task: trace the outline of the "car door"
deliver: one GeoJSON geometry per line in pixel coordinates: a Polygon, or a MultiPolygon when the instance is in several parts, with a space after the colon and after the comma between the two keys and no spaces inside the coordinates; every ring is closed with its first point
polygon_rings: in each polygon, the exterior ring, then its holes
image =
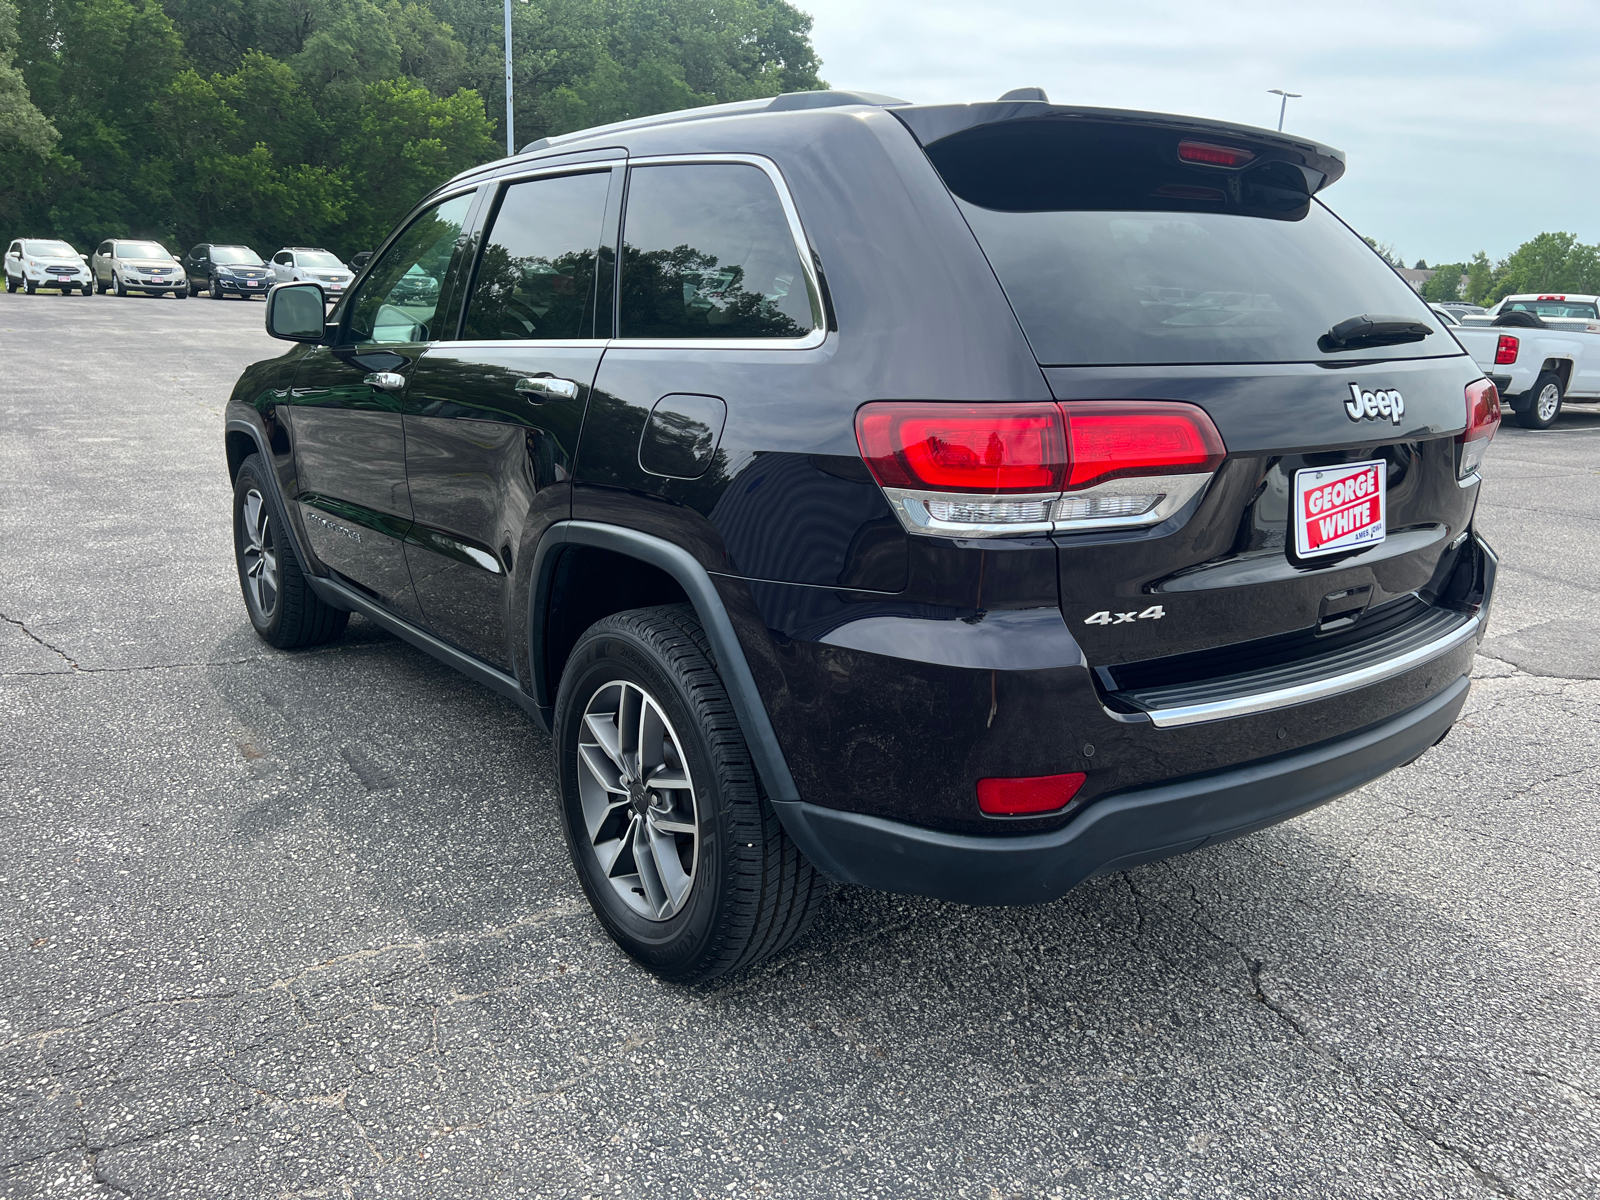
{"type": "MultiPolygon", "coordinates": [[[[460,340],[429,346],[408,387],[405,411],[406,458],[415,522],[406,550],[418,599],[432,631],[501,670],[517,673],[516,649],[524,644],[525,610],[511,583],[515,564],[527,558],[549,525],[570,515],[571,466],[589,392],[610,329],[610,254],[602,256],[607,268],[597,272],[606,223],[613,222],[621,184],[608,165],[520,179],[502,185],[492,207],[466,302],[460,340]]],[[[425,295],[431,281],[412,275],[409,287],[425,295]]]]}
{"type": "Polygon", "coordinates": [[[20,281],[23,275],[22,266],[21,245],[20,241],[14,241],[9,247],[6,254],[4,271],[8,279],[16,279],[20,281]]]}
{"type": "Polygon", "coordinates": [[[288,405],[297,474],[296,502],[311,548],[322,562],[404,618],[420,621],[402,545],[413,520],[407,484],[401,406],[406,381],[432,338],[446,298],[442,290],[424,304],[399,294],[407,270],[420,263],[446,277],[475,196],[471,191],[448,198],[423,211],[393,238],[361,289],[345,303],[333,346],[314,346],[299,363],[288,405]]]}
{"type": "Polygon", "coordinates": [[[209,247],[205,245],[197,245],[190,250],[183,260],[184,270],[192,292],[209,287],[209,247]]]}
{"type": "Polygon", "coordinates": [[[113,251],[113,245],[112,241],[106,241],[99,246],[94,253],[91,266],[93,278],[95,283],[109,282],[109,260],[113,251]]]}

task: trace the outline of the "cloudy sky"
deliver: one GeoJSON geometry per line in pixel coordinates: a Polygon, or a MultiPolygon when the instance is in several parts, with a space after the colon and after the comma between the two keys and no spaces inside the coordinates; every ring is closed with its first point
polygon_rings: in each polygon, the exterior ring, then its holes
{"type": "Polygon", "coordinates": [[[1039,85],[1058,103],[1171,111],[1274,127],[1279,113],[1271,87],[1305,94],[1289,103],[1286,128],[1342,149],[1348,154],[1349,172],[1324,198],[1358,229],[1397,248],[1407,260],[1460,261],[1481,248],[1497,259],[1542,230],[1571,230],[1587,243],[1600,242],[1600,0],[1405,0],[1308,3],[1251,0],[794,0],[815,18],[813,38],[830,85],[889,93],[918,103],[992,99],[1013,86],[1039,85]]]}

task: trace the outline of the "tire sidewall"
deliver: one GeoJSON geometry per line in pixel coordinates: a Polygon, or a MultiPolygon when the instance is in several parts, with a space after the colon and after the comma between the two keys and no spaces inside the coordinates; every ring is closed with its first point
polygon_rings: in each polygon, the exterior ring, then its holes
{"type": "Polygon", "coordinates": [[[1528,394],[1525,406],[1518,414],[1520,422],[1527,428],[1536,429],[1549,429],[1559,417],[1564,406],[1564,392],[1559,377],[1550,373],[1540,374],[1528,394]],[[1541,418],[1539,414],[1539,398],[1550,385],[1557,387],[1557,401],[1554,411],[1548,419],[1541,418]]]}
{"type": "Polygon", "coordinates": [[[729,837],[724,781],[707,740],[679,686],[655,649],[630,632],[606,621],[581,640],[564,669],[556,706],[555,738],[559,762],[562,826],[582,888],[600,920],[629,952],[653,971],[667,977],[692,974],[710,949],[727,896],[729,837]],[[586,831],[579,794],[577,749],[585,706],[600,686],[620,680],[634,683],[649,693],[660,705],[679,738],[695,788],[700,842],[694,880],[688,904],[677,914],[661,923],[648,920],[628,909],[602,874],[586,831]]]}

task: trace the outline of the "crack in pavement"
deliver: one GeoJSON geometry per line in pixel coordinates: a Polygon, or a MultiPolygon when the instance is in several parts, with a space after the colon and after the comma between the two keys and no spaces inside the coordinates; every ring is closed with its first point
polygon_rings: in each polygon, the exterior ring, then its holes
{"type": "Polygon", "coordinates": [[[291,976],[278,978],[268,985],[231,991],[144,1000],[122,1006],[73,1025],[36,1030],[0,1043],[1,1050],[36,1041],[41,1052],[49,1039],[84,1031],[129,1013],[150,1009],[237,999],[282,990],[293,997],[292,985],[307,977],[347,963],[368,960],[394,953],[409,952],[425,956],[432,948],[450,945],[469,945],[491,939],[501,939],[519,930],[590,913],[586,904],[569,901],[554,904],[545,909],[507,924],[474,934],[458,934],[393,943],[334,956],[307,966],[291,976]]]}
{"type": "MultiPolygon", "coordinates": [[[[12,625],[21,630],[23,634],[41,646],[57,655],[66,662],[73,671],[77,671],[81,669],[75,660],[58,647],[42,638],[28,628],[24,622],[0,612],[0,620],[12,625]]],[[[25,672],[24,674],[47,674],[44,672],[25,672]]]]}
{"type": "MultiPolygon", "coordinates": [[[[1409,1116],[1394,1102],[1369,1088],[1355,1069],[1333,1048],[1322,1041],[1281,1003],[1267,994],[1260,977],[1265,961],[1251,957],[1236,943],[1213,930],[1198,918],[1204,907],[1194,886],[1189,885],[1190,898],[1197,911],[1188,918],[1194,925],[1238,957],[1249,983],[1249,998],[1259,1004],[1296,1035],[1305,1046],[1345,1078],[1354,1092],[1364,1100],[1388,1112],[1402,1127],[1433,1148],[1446,1154],[1472,1173],[1482,1187],[1509,1200],[1518,1200],[1518,1195],[1504,1178],[1474,1158],[1467,1150],[1448,1141],[1437,1131],[1431,1131],[1409,1116]]],[[[1139,931],[1144,927],[1143,902],[1147,898],[1138,889],[1128,872],[1122,872],[1139,912],[1139,931]]],[[[1192,974],[1149,947],[1142,948],[1192,978],[1192,974]]],[[[1171,908],[1159,900],[1150,901],[1172,913],[1171,908]]]]}

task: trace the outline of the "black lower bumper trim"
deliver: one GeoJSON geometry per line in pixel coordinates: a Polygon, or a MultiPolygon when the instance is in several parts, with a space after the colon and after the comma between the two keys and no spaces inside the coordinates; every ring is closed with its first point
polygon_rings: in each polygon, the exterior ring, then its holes
{"type": "Polygon", "coordinates": [[[837,880],[887,891],[978,905],[1026,904],[1053,901],[1083,880],[1252,833],[1336,798],[1420,756],[1449,731],[1466,700],[1471,681],[1465,675],[1426,702],[1365,730],[1279,757],[1199,777],[1104,797],[1060,831],[1017,837],[951,834],[796,801],[775,804],[786,830],[817,867],[837,880]]]}

